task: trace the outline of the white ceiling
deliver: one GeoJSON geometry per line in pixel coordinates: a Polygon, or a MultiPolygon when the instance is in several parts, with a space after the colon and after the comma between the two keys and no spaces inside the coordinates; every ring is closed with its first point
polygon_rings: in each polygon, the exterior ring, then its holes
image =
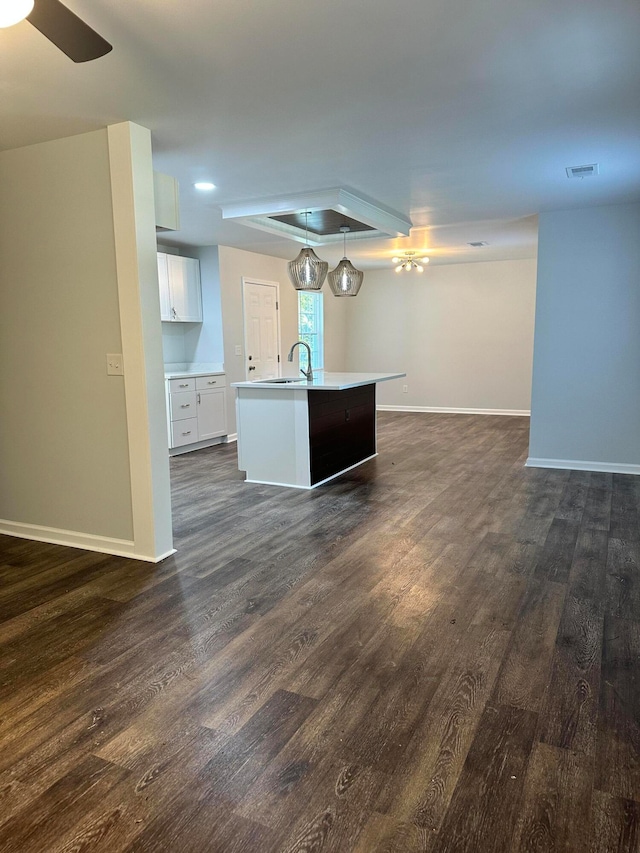
{"type": "MultiPolygon", "coordinates": [[[[543,210],[620,202],[640,198],[640,3],[636,0],[365,0],[187,0],[68,0],[67,5],[115,45],[112,53],[88,64],[74,65],[26,21],[0,33],[0,148],[10,148],[87,131],[126,119],[152,129],[155,168],[180,179],[182,229],[164,240],[179,245],[223,244],[291,259],[300,250],[296,243],[221,218],[220,204],[342,186],[409,217],[414,226],[410,238],[357,240],[347,252],[362,269],[387,265],[399,249],[415,248],[439,262],[535,256],[536,214],[543,210]],[[600,163],[598,177],[567,179],[565,166],[600,163]],[[218,188],[206,196],[191,187],[195,180],[212,180],[218,188]],[[488,241],[488,248],[470,249],[467,241],[488,241]]],[[[319,253],[333,264],[343,255],[340,248],[332,245],[319,253]]]]}

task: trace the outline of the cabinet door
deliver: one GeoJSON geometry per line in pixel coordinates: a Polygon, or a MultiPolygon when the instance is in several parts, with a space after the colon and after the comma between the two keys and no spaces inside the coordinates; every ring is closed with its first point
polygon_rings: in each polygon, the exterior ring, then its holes
{"type": "Polygon", "coordinates": [[[311,483],[315,484],[375,454],[376,450],[375,407],[375,384],[342,391],[314,391],[308,393],[311,483]]]}
{"type": "Polygon", "coordinates": [[[198,392],[197,418],[198,422],[198,440],[205,440],[227,434],[226,417],[226,392],[224,388],[220,388],[198,392]]]}
{"type": "Polygon", "coordinates": [[[171,321],[172,319],[167,260],[167,253],[157,253],[158,274],[159,286],[160,303],[161,321],[171,321]]]}
{"type": "Polygon", "coordinates": [[[172,315],[174,321],[185,322],[202,322],[201,291],[199,261],[195,259],[171,255],[167,255],[167,259],[172,315]]]}

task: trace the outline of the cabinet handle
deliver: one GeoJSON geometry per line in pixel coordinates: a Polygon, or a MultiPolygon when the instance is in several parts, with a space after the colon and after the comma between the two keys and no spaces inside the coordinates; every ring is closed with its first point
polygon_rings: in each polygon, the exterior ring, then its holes
{"type": "Polygon", "coordinates": [[[191,434],[191,430],[185,432],[183,432],[182,435],[187,435],[191,434]]]}
{"type": "Polygon", "coordinates": [[[208,381],[209,386],[210,385],[214,385],[217,384],[217,381],[208,381]]]}
{"type": "Polygon", "coordinates": [[[175,309],[175,308],[172,307],[171,310],[172,316],[175,320],[177,317],[177,313],[175,309]]]}
{"type": "Polygon", "coordinates": [[[190,404],[181,404],[181,408],[189,408],[190,406],[190,404]]]}
{"type": "Polygon", "coordinates": [[[179,385],[180,388],[187,388],[189,387],[189,383],[184,383],[179,385]]]}

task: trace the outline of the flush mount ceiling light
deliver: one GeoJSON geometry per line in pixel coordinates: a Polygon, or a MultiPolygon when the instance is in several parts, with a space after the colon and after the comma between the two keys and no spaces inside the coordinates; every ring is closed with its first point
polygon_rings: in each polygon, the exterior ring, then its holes
{"type": "Polygon", "coordinates": [[[424,267],[430,260],[427,256],[416,258],[416,252],[408,251],[401,256],[392,258],[392,262],[397,265],[395,269],[397,273],[404,271],[408,272],[414,269],[421,273],[423,272],[424,267]]]}
{"type": "Polygon", "coordinates": [[[58,0],[4,0],[0,0],[0,28],[10,27],[24,20],[36,28],[52,43],[75,62],[80,63],[96,59],[112,51],[112,46],[85,22],[58,0]]]}
{"type": "MultiPolygon", "coordinates": [[[[320,260],[312,249],[307,244],[294,260],[288,263],[288,273],[296,291],[317,291],[321,289],[328,272],[328,262],[320,260]]],[[[305,218],[308,222],[308,210],[305,214],[305,218]]]]}
{"type": "Polygon", "coordinates": [[[204,191],[210,191],[216,188],[215,184],[208,182],[197,182],[193,184],[197,190],[204,191]]]}
{"type": "Polygon", "coordinates": [[[34,0],[8,0],[0,5],[0,28],[6,28],[14,25],[25,19],[32,10],[34,5],[34,0]]]}
{"type": "Polygon", "coordinates": [[[334,296],[356,296],[362,284],[364,273],[356,269],[346,257],[346,235],[350,230],[349,225],[343,225],[339,228],[343,235],[343,249],[344,255],[337,267],[328,274],[328,279],[329,285],[334,296]]]}

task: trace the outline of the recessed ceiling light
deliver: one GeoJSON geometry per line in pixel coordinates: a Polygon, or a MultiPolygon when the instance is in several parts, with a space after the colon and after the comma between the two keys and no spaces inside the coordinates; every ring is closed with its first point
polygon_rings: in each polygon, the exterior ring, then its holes
{"type": "Polygon", "coordinates": [[[214,184],[210,182],[197,182],[193,184],[195,188],[201,191],[210,191],[216,188],[214,184]]]}

